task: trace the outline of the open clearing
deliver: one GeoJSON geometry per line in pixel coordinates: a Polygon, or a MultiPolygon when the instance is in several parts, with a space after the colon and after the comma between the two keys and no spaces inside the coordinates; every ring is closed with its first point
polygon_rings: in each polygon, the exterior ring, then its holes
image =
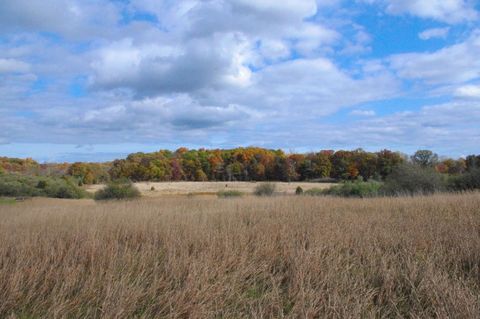
{"type": "Polygon", "coordinates": [[[0,207],[0,318],[374,318],[453,318],[476,318],[480,312],[480,193],[408,198],[347,199],[301,196],[281,196],[270,198],[249,197],[222,200],[214,197],[164,197],[102,203],[91,200],[68,200],[36,199],[0,207]]]}
{"type": "MultiPolygon", "coordinates": [[[[143,182],[135,183],[135,186],[139,189],[143,196],[153,197],[165,195],[180,195],[193,194],[214,195],[219,191],[238,191],[248,194],[253,193],[255,187],[262,182],[181,182],[143,182]],[[153,191],[150,189],[154,187],[153,191]]],[[[286,194],[294,194],[297,187],[299,186],[306,190],[314,188],[327,188],[334,184],[328,183],[298,182],[293,182],[289,183],[285,182],[273,182],[276,186],[276,192],[286,194]]],[[[103,185],[90,185],[85,187],[88,192],[94,192],[105,186],[103,185]]]]}

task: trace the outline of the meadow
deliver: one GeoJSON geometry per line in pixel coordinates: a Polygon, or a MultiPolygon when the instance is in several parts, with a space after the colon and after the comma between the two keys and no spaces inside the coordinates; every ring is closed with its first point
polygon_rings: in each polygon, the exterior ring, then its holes
{"type": "MultiPolygon", "coordinates": [[[[217,182],[213,181],[203,182],[181,182],[140,182],[134,183],[135,187],[141,192],[142,196],[149,197],[154,197],[172,195],[186,195],[190,194],[205,195],[215,195],[219,192],[226,191],[237,191],[246,194],[252,194],[257,186],[262,182],[217,182]]],[[[294,182],[275,182],[276,192],[282,194],[295,194],[296,187],[300,187],[305,190],[314,189],[325,189],[335,184],[333,183],[294,182]]],[[[85,186],[85,190],[90,193],[93,193],[106,186],[101,184],[94,185],[89,185],[85,186]]]]}
{"type": "Polygon", "coordinates": [[[301,196],[247,197],[224,199],[208,196],[143,198],[139,200],[98,203],[91,200],[67,200],[38,198],[19,203],[0,205],[0,318],[362,318],[475,318],[480,312],[480,193],[466,193],[411,197],[359,199],[301,196]]]}

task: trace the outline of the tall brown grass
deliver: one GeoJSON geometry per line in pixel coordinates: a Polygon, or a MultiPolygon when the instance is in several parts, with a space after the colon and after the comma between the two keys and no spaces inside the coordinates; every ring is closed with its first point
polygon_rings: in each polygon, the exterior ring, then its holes
{"type": "Polygon", "coordinates": [[[342,318],[399,317],[476,318],[480,313],[480,195],[476,193],[409,198],[349,199],[307,197],[243,198],[234,199],[174,198],[106,203],[39,200],[15,205],[0,206],[0,318],[342,318]]]}

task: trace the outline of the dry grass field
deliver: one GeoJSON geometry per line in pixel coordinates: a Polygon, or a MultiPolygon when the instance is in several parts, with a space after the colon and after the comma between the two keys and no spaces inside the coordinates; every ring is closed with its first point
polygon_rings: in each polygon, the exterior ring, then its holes
{"type": "Polygon", "coordinates": [[[164,197],[125,202],[96,203],[90,200],[70,201],[40,199],[0,206],[0,318],[433,318],[478,318],[480,311],[480,193],[409,198],[345,199],[321,197],[286,196],[263,198],[218,199],[214,197],[164,197]]]}
{"type": "MultiPolygon", "coordinates": [[[[248,194],[252,193],[257,185],[261,184],[261,182],[183,182],[143,182],[135,183],[135,186],[139,189],[143,196],[151,197],[155,197],[167,195],[178,195],[195,194],[214,195],[220,191],[239,191],[248,194]],[[153,191],[150,189],[154,187],[153,191]]],[[[294,194],[297,187],[299,186],[306,190],[314,188],[327,188],[334,184],[328,183],[290,182],[292,183],[282,182],[275,182],[276,188],[276,192],[286,194],[294,194]]],[[[87,191],[92,193],[104,187],[103,185],[89,185],[85,187],[87,191]]]]}

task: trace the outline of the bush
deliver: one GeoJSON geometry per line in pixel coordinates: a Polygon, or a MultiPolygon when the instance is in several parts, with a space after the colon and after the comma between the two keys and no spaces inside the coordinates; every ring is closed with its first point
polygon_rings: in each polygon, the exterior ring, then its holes
{"type": "Polygon", "coordinates": [[[295,194],[298,195],[302,195],[304,192],[302,187],[298,186],[296,189],[295,194]]]}
{"type": "Polygon", "coordinates": [[[38,181],[36,188],[43,189],[45,189],[47,186],[47,182],[45,180],[42,180],[38,181]]]}
{"type": "Polygon", "coordinates": [[[326,195],[330,195],[344,197],[360,197],[358,198],[374,197],[380,195],[382,186],[382,183],[375,181],[368,181],[366,182],[358,180],[351,182],[345,182],[339,185],[336,185],[322,191],[322,193],[326,195]]]}
{"type": "Polygon", "coordinates": [[[272,196],[274,193],[276,188],[276,184],[272,183],[262,183],[255,187],[254,194],[257,196],[272,196]]]}
{"type": "Polygon", "coordinates": [[[230,191],[221,191],[217,192],[217,196],[220,198],[236,197],[240,197],[244,195],[245,194],[239,191],[232,190],[230,191]]]}
{"type": "Polygon", "coordinates": [[[130,180],[119,180],[108,183],[106,187],[102,189],[97,191],[94,196],[95,200],[100,200],[121,199],[132,199],[140,197],[141,195],[139,191],[133,184],[130,180]]]}
{"type": "Polygon", "coordinates": [[[480,169],[472,169],[472,170],[461,175],[452,177],[449,181],[449,189],[455,191],[463,191],[467,190],[480,189],[480,169]]]}
{"type": "Polygon", "coordinates": [[[389,176],[387,176],[383,189],[384,193],[388,195],[405,195],[430,194],[446,189],[446,182],[442,175],[430,167],[423,167],[418,165],[408,164],[404,164],[395,168],[389,176]]]}
{"type": "Polygon", "coordinates": [[[19,197],[32,197],[39,196],[44,197],[77,199],[87,197],[87,193],[76,185],[71,179],[67,178],[39,177],[14,174],[4,174],[0,176],[0,196],[19,197]]]}
{"type": "Polygon", "coordinates": [[[59,178],[57,179],[51,179],[46,181],[44,190],[47,194],[48,197],[77,199],[87,197],[86,192],[82,189],[78,187],[76,181],[72,178],[59,178]]]}

